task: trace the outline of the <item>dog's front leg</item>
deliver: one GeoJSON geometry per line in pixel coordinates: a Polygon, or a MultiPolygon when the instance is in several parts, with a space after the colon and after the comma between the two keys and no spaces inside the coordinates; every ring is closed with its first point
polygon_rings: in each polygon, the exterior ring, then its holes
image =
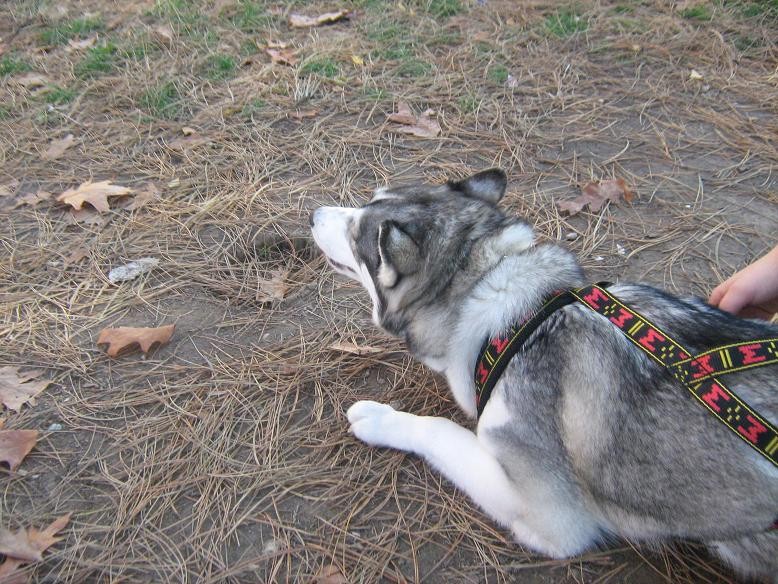
{"type": "Polygon", "coordinates": [[[517,490],[493,455],[484,448],[474,433],[445,418],[420,416],[394,410],[391,406],[371,401],[359,401],[350,407],[347,413],[351,432],[359,439],[373,446],[387,447],[414,453],[422,457],[470,497],[487,513],[504,526],[510,527],[523,510],[517,490]]]}

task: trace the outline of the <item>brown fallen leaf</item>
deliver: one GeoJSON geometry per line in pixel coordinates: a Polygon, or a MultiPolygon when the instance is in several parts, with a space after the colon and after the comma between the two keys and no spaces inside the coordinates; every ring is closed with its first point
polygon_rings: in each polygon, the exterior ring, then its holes
{"type": "Polygon", "coordinates": [[[271,48],[282,49],[288,48],[290,46],[288,42],[283,41],[279,41],[271,40],[266,43],[267,48],[271,48]]]}
{"type": "Polygon", "coordinates": [[[88,203],[99,212],[106,212],[110,210],[108,197],[123,196],[132,194],[133,190],[129,188],[116,185],[112,185],[110,181],[100,181],[95,183],[87,181],[75,189],[68,189],[57,197],[57,201],[70,205],[76,210],[80,210],[85,202],[88,203]]]}
{"type": "Polygon", "coordinates": [[[172,29],[168,26],[164,25],[160,25],[152,28],[153,35],[156,41],[160,44],[167,46],[171,46],[173,43],[173,38],[174,34],[172,29]]]}
{"type": "Polygon", "coordinates": [[[28,193],[18,198],[13,208],[17,208],[21,206],[26,205],[34,207],[41,203],[50,199],[52,195],[52,193],[45,191],[39,191],[36,193],[28,193]]]}
{"type": "Polygon", "coordinates": [[[29,371],[22,373],[18,367],[8,366],[0,367],[0,401],[8,408],[15,411],[19,411],[22,405],[29,402],[30,406],[35,404],[35,397],[50,385],[52,381],[46,380],[36,380],[39,376],[43,374],[43,371],[29,371]]]}
{"type": "Polygon", "coordinates": [[[40,157],[44,160],[53,160],[62,156],[66,150],[72,146],[75,142],[75,138],[73,134],[67,134],[64,138],[57,140],[52,140],[48,148],[40,157]]]}
{"type": "Polygon", "coordinates": [[[159,188],[155,183],[149,182],[144,185],[132,199],[130,204],[125,207],[131,211],[138,210],[150,202],[159,199],[161,193],[159,188]]]}
{"type": "Polygon", "coordinates": [[[382,348],[364,345],[360,346],[350,342],[336,342],[329,347],[333,350],[353,354],[361,356],[362,355],[381,352],[382,348]]]}
{"type": "Polygon", "coordinates": [[[66,224],[73,225],[88,225],[105,226],[109,221],[109,217],[100,213],[91,207],[86,207],[80,210],[69,210],[62,216],[66,224]]]}
{"type": "Polygon", "coordinates": [[[38,561],[42,560],[42,555],[40,551],[34,547],[27,537],[27,532],[24,528],[20,528],[16,533],[0,527],[0,554],[29,562],[38,561]]]}
{"type": "Polygon", "coordinates": [[[26,88],[26,89],[33,90],[46,86],[48,83],[48,78],[39,74],[30,72],[24,75],[12,78],[13,81],[26,88]]]}
{"type": "Polygon", "coordinates": [[[293,66],[298,62],[298,58],[295,55],[295,51],[291,49],[277,49],[268,47],[264,50],[271,58],[272,63],[282,64],[284,65],[293,66]]]}
{"type": "Polygon", "coordinates": [[[427,138],[433,138],[439,135],[442,129],[437,121],[430,116],[435,113],[434,110],[429,109],[419,116],[415,116],[406,102],[399,102],[398,107],[398,111],[389,115],[387,120],[401,125],[392,128],[392,131],[410,134],[418,137],[427,138]]]}
{"type": "Polygon", "coordinates": [[[81,40],[73,39],[69,40],[66,49],[69,52],[86,49],[91,47],[95,45],[98,39],[97,35],[94,35],[81,40]]]}
{"type": "Polygon", "coordinates": [[[0,462],[7,462],[12,472],[17,467],[36,444],[39,433],[35,430],[0,430],[0,462]]]}
{"type": "Polygon", "coordinates": [[[312,584],[348,584],[348,581],[339,568],[333,564],[329,564],[322,567],[322,568],[313,578],[312,584]]]}
{"type": "Polygon", "coordinates": [[[175,325],[167,325],[155,328],[145,327],[120,327],[103,329],[98,336],[97,344],[109,344],[106,352],[109,356],[114,357],[138,345],[144,353],[148,353],[155,344],[162,345],[168,343],[175,329],[175,325]]]}
{"type": "Polygon", "coordinates": [[[271,279],[261,279],[258,283],[259,289],[256,296],[257,301],[262,302],[270,302],[274,300],[282,300],[286,297],[289,287],[286,281],[289,271],[287,270],[276,270],[271,273],[271,279]]]}
{"type": "Polygon", "coordinates": [[[289,113],[289,117],[299,121],[305,118],[314,117],[318,115],[319,111],[315,109],[311,109],[309,110],[298,110],[290,114],[289,113]]]}
{"type": "Polygon", "coordinates": [[[186,151],[211,142],[209,138],[193,133],[186,134],[182,137],[175,138],[167,144],[169,148],[182,153],[186,151]]]}
{"type": "Polygon", "coordinates": [[[0,553],[6,555],[6,561],[0,565],[0,584],[24,584],[28,582],[28,577],[19,569],[25,564],[42,560],[42,554],[52,545],[63,538],[54,536],[66,526],[72,514],[68,513],[52,522],[44,531],[33,528],[26,529],[20,528],[16,534],[6,530],[2,530],[15,541],[8,539],[5,543],[11,546],[8,553],[1,549],[0,553]],[[16,553],[27,557],[12,555],[16,553]],[[37,555],[30,560],[30,555],[37,555]]]}
{"type": "Polygon", "coordinates": [[[289,25],[294,28],[305,28],[318,26],[326,24],[331,24],[350,17],[350,13],[347,9],[342,9],[337,11],[325,13],[315,17],[312,17],[293,13],[289,15],[289,25]]]}
{"type": "Polygon", "coordinates": [[[574,199],[567,201],[561,201],[557,203],[559,210],[568,212],[571,215],[578,213],[587,205],[592,212],[598,212],[607,201],[618,202],[621,198],[628,202],[632,201],[634,195],[629,189],[625,181],[620,179],[610,179],[597,183],[592,182],[585,185],[582,190],[582,194],[574,199]]]}
{"type": "Polygon", "coordinates": [[[90,251],[87,247],[79,246],[73,250],[70,254],[63,259],[63,263],[65,267],[75,264],[79,262],[90,255],[90,251]]]}

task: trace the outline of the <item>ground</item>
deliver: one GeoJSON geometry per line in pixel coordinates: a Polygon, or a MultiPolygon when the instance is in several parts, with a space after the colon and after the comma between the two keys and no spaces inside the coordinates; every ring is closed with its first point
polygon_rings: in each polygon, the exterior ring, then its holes
{"type": "Polygon", "coordinates": [[[400,344],[373,329],[367,295],[331,272],[313,248],[307,228],[309,211],[323,204],[359,205],[376,186],[422,179],[434,182],[499,165],[511,178],[504,207],[534,223],[543,238],[560,241],[577,252],[593,279],[645,281],[677,293],[706,296],[717,282],[775,245],[778,214],[778,3],[762,2],[578,1],[574,3],[446,0],[293,2],[156,0],[135,2],[14,0],[0,7],[0,286],[0,364],[42,369],[52,383],[34,404],[1,414],[6,428],[40,429],[38,445],[15,472],[1,468],[0,526],[44,526],[63,513],[74,512],[61,540],[28,570],[36,582],[560,582],[726,582],[733,576],[692,543],[651,549],[624,542],[569,560],[551,561],[521,548],[445,481],[414,457],[361,445],[346,432],[345,409],[359,398],[376,398],[412,412],[449,416],[463,423],[442,380],[409,359],[400,344]],[[95,340],[108,326],[157,326],[173,323],[173,341],[146,356],[139,352],[109,358],[95,340]],[[135,197],[111,198],[111,211],[75,217],[55,196],[88,180],[106,180],[135,190],[135,197]],[[622,177],[636,195],[633,200],[570,216],[558,212],[557,202],[576,197],[587,182],[622,177]],[[430,108],[442,131],[432,139],[403,134],[387,118],[404,101],[417,115],[430,108]],[[158,258],[158,267],[135,280],[112,285],[108,270],[142,256],[158,258]],[[311,15],[350,9],[349,19],[313,28],[290,28],[290,13],[311,15]],[[52,142],[73,134],[73,144],[60,155],[45,155],[52,142]],[[293,63],[271,62],[268,44],[293,63]],[[376,350],[360,355],[348,351],[349,343],[376,350]]]}

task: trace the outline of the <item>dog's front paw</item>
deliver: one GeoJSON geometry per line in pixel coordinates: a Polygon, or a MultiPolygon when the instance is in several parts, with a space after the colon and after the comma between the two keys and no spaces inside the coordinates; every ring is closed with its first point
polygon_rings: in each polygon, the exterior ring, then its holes
{"type": "Polygon", "coordinates": [[[370,445],[393,448],[401,450],[411,450],[412,430],[413,424],[417,417],[411,414],[394,410],[391,406],[372,401],[365,400],[356,402],[348,409],[347,414],[350,425],[350,430],[356,437],[370,445]]]}

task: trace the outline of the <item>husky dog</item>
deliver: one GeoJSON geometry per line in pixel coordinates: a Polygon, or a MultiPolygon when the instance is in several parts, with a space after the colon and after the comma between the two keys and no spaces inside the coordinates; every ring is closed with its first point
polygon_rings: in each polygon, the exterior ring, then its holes
{"type": "MultiPolygon", "coordinates": [[[[778,583],[778,530],[771,529],[778,513],[778,470],[710,414],[666,370],[638,349],[607,319],[576,302],[556,311],[530,336],[503,373],[473,431],[444,418],[416,416],[373,401],[358,401],[347,410],[351,433],[367,444],[410,452],[424,458],[527,547],[555,558],[572,556],[617,536],[647,542],[682,537],[701,541],[743,575],[773,578],[778,583]]],[[[363,208],[321,207],[309,218],[314,238],[334,270],[359,282],[371,296],[373,322],[390,334],[403,338],[414,356],[446,378],[457,404],[471,417],[477,416],[473,372],[482,343],[535,310],[552,291],[583,286],[587,281],[574,255],[556,244],[539,242],[528,222],[504,215],[497,206],[506,189],[506,176],[494,169],[439,186],[421,185],[379,189],[363,208]]],[[[730,343],[778,336],[778,327],[734,317],[693,298],[676,298],[647,285],[617,284],[607,289],[693,352],[730,343]]],[[[729,388],[769,420],[778,418],[778,367],[759,367],[726,377],[729,388]]]]}

